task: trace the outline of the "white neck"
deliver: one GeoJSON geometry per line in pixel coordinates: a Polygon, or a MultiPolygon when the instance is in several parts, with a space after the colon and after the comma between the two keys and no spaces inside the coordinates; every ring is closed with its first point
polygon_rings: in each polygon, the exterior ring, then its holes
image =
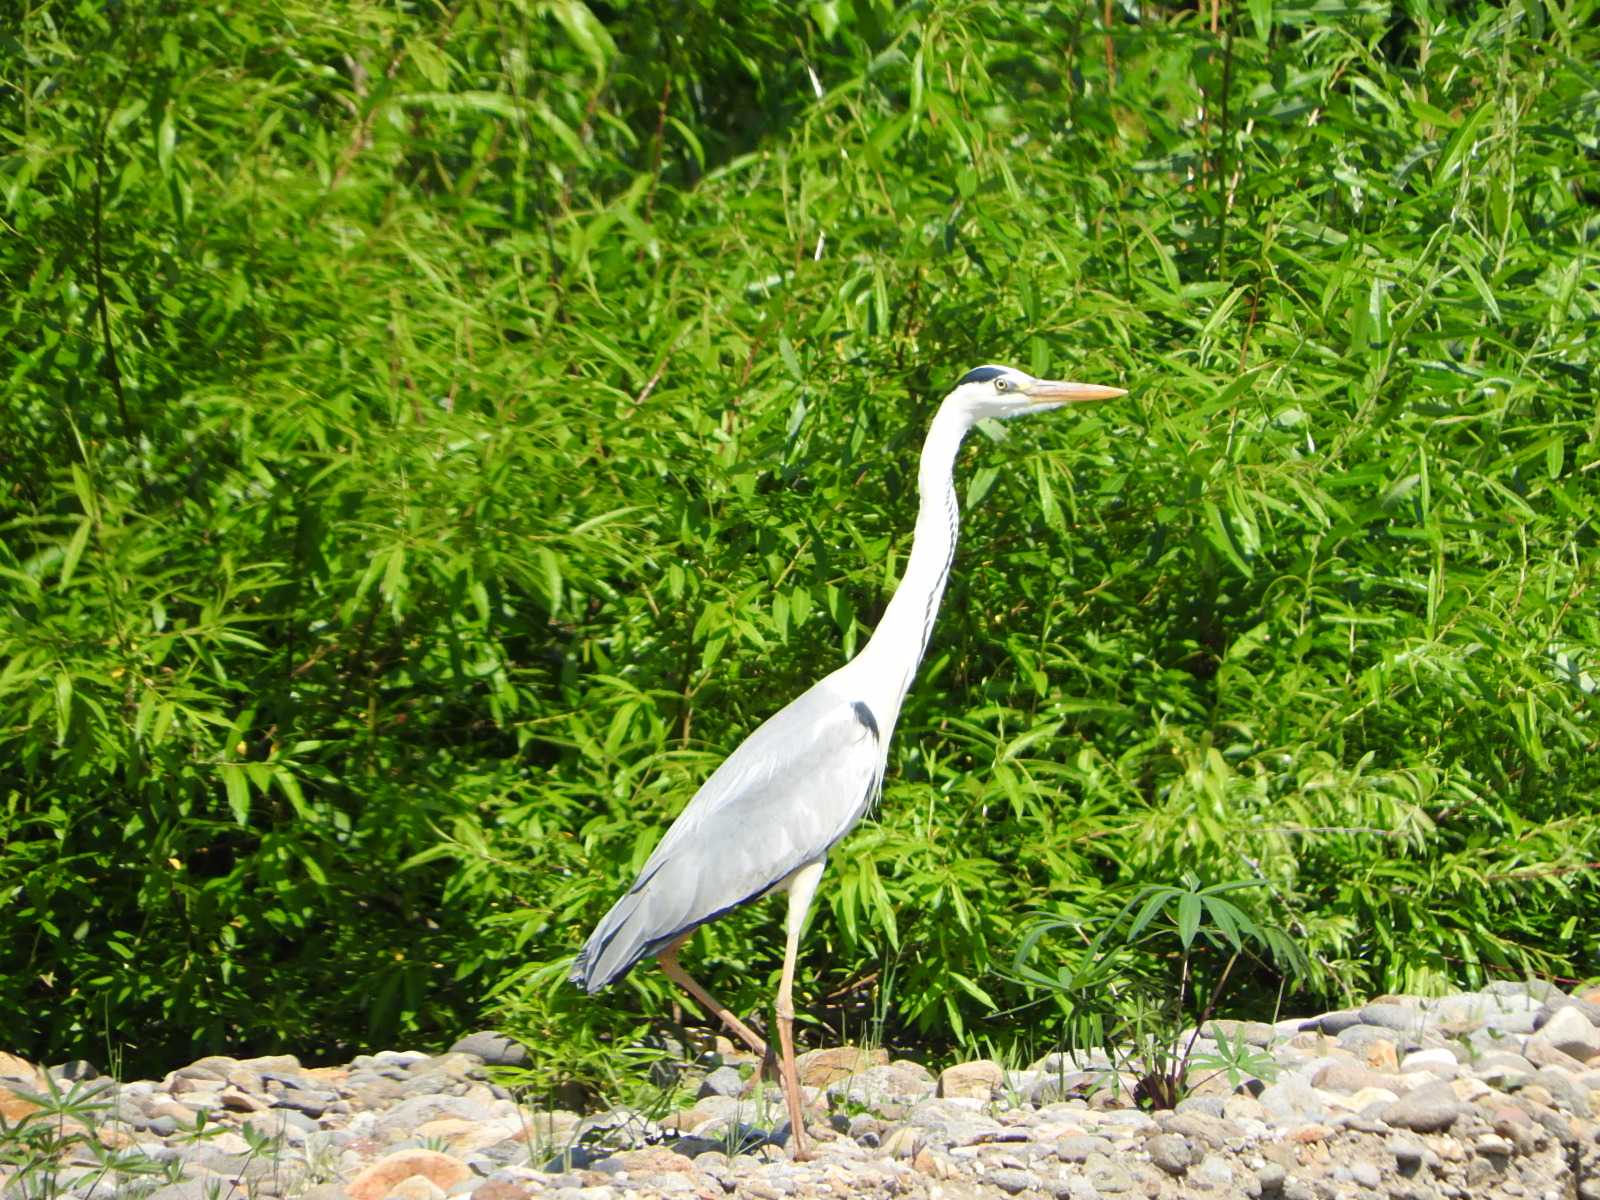
{"type": "Polygon", "coordinates": [[[953,561],[958,531],[958,506],[952,479],[955,456],[972,422],[965,411],[948,403],[937,412],[924,443],[919,470],[919,506],[912,546],[902,579],[867,645],[846,669],[883,728],[885,744],[928,642],[953,561]]]}

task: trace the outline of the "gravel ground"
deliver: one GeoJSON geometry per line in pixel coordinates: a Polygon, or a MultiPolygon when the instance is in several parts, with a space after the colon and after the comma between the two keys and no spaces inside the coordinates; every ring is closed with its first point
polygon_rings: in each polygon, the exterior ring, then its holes
{"type": "Polygon", "coordinates": [[[1174,1110],[1145,1112],[1131,1104],[1130,1083],[1102,1058],[1053,1055],[1021,1071],[978,1060],[933,1073],[918,1063],[848,1046],[811,1051],[800,1058],[815,1158],[793,1162],[778,1089],[754,1082],[753,1062],[722,1042],[682,1076],[700,1094],[691,1106],[654,1119],[623,1109],[597,1114],[528,1110],[488,1080],[488,1066],[517,1064],[523,1049],[490,1032],[465,1037],[443,1056],[391,1050],[332,1067],[305,1067],[293,1056],[201,1059],[156,1081],[110,1082],[82,1062],[43,1069],[0,1052],[0,1165],[0,1198],[100,1200],[626,1200],[633,1197],[894,1197],[1125,1200],[1185,1197],[1315,1200],[1483,1197],[1600,1200],[1600,991],[1571,997],[1545,984],[1503,984],[1440,998],[1383,997],[1361,1008],[1272,1023],[1218,1022],[1202,1031],[1198,1052],[1241,1037],[1276,1066],[1232,1085],[1221,1074],[1200,1083],[1174,1110]],[[47,1073],[58,1086],[93,1092],[97,1111],[48,1123],[65,1143],[26,1163],[24,1132],[41,1124],[32,1095],[47,1088],[47,1073]]]}

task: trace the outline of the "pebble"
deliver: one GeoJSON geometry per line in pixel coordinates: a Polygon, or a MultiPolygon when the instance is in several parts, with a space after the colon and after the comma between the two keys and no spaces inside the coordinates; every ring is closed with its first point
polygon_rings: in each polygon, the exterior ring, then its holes
{"type": "MultiPolygon", "coordinates": [[[[197,1200],[230,1190],[265,1200],[674,1200],[820,1200],[859,1195],[931,1200],[1181,1200],[1185,1197],[1335,1200],[1356,1196],[1478,1198],[1569,1196],[1600,1200],[1600,1137],[1600,1070],[1585,1065],[1600,1053],[1600,1007],[1543,985],[1500,985],[1436,999],[1388,996],[1358,1007],[1272,1023],[1212,1021],[1200,1033],[1245,1041],[1276,1064],[1262,1078],[1212,1078],[1168,1112],[1133,1108],[1128,1081],[1102,1053],[1050,1055],[1020,1072],[987,1060],[955,1064],[936,1075],[921,1064],[853,1047],[827,1047],[801,1056],[815,1158],[793,1162],[781,1091],[746,1078],[754,1060],[731,1050],[669,1065],[683,1101],[677,1111],[581,1113],[519,1105],[491,1083],[486,1066],[525,1063],[526,1050],[498,1032],[469,1033],[440,1055],[386,1050],[338,1066],[310,1067],[287,1055],[243,1059],[209,1056],[156,1080],[114,1084],[80,1061],[48,1069],[60,1086],[104,1087],[96,1130],[106,1148],[147,1157],[166,1172],[149,1200],[197,1200]]],[[[23,1094],[45,1090],[46,1071],[0,1052],[0,1111],[13,1121],[33,1111],[23,1094]]],[[[82,1152],[58,1177],[59,1200],[87,1200],[106,1187],[82,1152]]],[[[7,1192],[15,1168],[0,1166],[0,1192],[7,1192]]]]}
{"type": "Polygon", "coordinates": [[[1168,1133],[1154,1135],[1146,1143],[1146,1150],[1154,1164],[1169,1175],[1178,1176],[1183,1175],[1195,1158],[1188,1143],[1181,1135],[1168,1133]]]}
{"type": "Polygon", "coordinates": [[[1448,1083],[1425,1083],[1383,1107],[1378,1117],[1391,1126],[1418,1132],[1439,1132],[1447,1130],[1464,1114],[1463,1106],[1448,1083]]]}

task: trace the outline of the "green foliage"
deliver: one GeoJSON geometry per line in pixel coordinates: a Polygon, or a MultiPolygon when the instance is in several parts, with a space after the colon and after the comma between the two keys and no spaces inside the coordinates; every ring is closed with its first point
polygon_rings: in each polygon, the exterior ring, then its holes
{"type": "Polygon", "coordinates": [[[32,1107],[12,1121],[0,1114],[0,1166],[7,1169],[7,1195],[23,1200],[54,1200],[81,1187],[89,1197],[102,1189],[108,1195],[134,1181],[148,1180],[152,1190],[161,1184],[175,1184],[182,1178],[181,1164],[160,1162],[138,1149],[113,1150],[96,1136],[96,1130],[112,1115],[114,1083],[105,1079],[65,1086],[47,1075],[42,1093],[13,1087],[10,1093],[32,1107]]]}
{"type": "MultiPolygon", "coordinates": [[[[0,1044],[49,1058],[125,1043],[133,1070],[206,1048],[332,1054],[396,1039],[445,1040],[495,1009],[538,1048],[537,1071],[616,1083],[634,1064],[618,1053],[670,999],[650,971],[594,1003],[563,985],[565,961],[702,778],[762,718],[861,645],[908,551],[917,449],[933,404],[959,372],[983,360],[1132,387],[1128,400],[976,437],[964,460],[964,542],[928,660],[901,720],[882,812],[835,854],[796,990],[832,1028],[883,1012],[893,1039],[995,1039],[1020,993],[1004,972],[1031,911],[1079,920],[1150,879],[1264,880],[1272,915],[1311,956],[1308,1004],[1349,991],[1438,988],[1495,974],[1600,972],[1581,927],[1596,906],[1596,437],[1597,27],[1594,1],[1345,7],[1258,0],[1221,16],[1142,6],[1137,24],[1094,5],[646,4],[605,13],[578,3],[184,5],[37,0],[0,37],[0,379],[0,907],[0,1044]]],[[[709,979],[736,1009],[764,1009],[778,965],[777,917],[757,906],[696,939],[709,979]]],[[[1241,998],[1277,987],[1265,971],[1238,978],[1241,998]]]]}
{"type": "Polygon", "coordinates": [[[1061,1013],[1064,1039],[1073,1050],[1104,1046],[1121,1069],[1138,1073],[1137,1100],[1153,1108],[1171,1108],[1207,1076],[1222,1073],[1236,1086],[1246,1074],[1269,1079],[1276,1066],[1270,1055],[1250,1049],[1241,1033],[1231,1037],[1225,1027],[1206,1024],[1221,1003],[1236,965],[1247,955],[1262,972],[1282,974],[1286,984],[1298,984],[1309,973],[1310,961],[1285,930],[1254,917],[1228,895],[1262,887],[1263,881],[1234,881],[1203,886],[1194,874],[1186,874],[1181,886],[1151,885],[1139,889],[1114,913],[1080,921],[1044,916],[1029,925],[1011,966],[1016,982],[1053,1000],[1061,1013]],[[1053,957],[1053,973],[1032,961],[1047,937],[1071,935],[1053,957]],[[1215,1042],[1215,1050],[1196,1046],[1202,1030],[1215,1042]],[[1200,1080],[1191,1079],[1192,1070],[1204,1073],[1200,1080]]]}

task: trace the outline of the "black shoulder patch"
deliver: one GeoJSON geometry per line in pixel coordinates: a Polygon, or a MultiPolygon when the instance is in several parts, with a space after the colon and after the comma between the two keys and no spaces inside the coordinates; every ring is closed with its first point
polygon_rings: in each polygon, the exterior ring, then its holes
{"type": "Polygon", "coordinates": [[[852,708],[857,720],[871,733],[875,740],[879,740],[880,732],[874,714],[867,704],[862,701],[852,701],[852,708]]]}
{"type": "Polygon", "coordinates": [[[981,366],[966,373],[958,382],[957,386],[973,383],[987,382],[1005,373],[1002,368],[994,366],[981,366]]]}

